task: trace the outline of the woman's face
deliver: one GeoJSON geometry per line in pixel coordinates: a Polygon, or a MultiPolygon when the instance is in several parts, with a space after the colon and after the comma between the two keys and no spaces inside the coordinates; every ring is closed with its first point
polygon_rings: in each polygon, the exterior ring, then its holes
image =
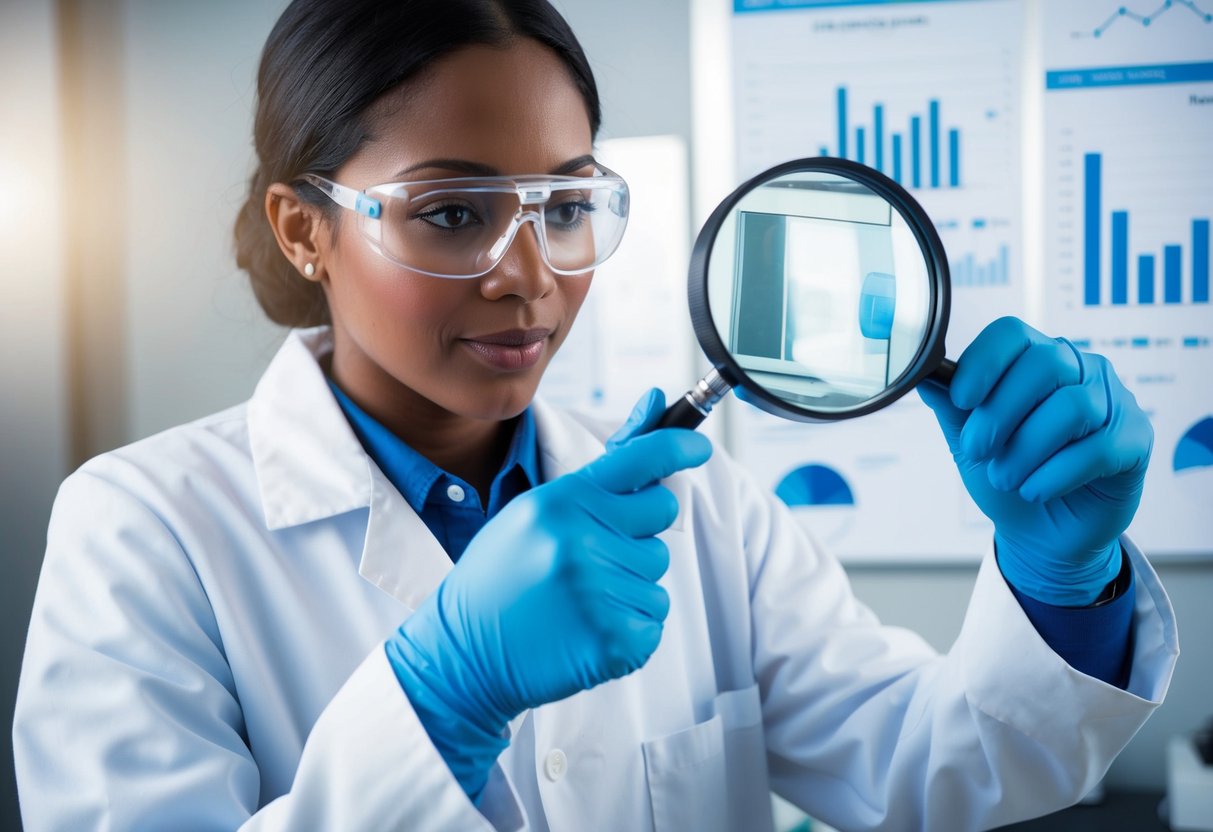
{"type": "MultiPolygon", "coordinates": [[[[355,214],[343,210],[334,236],[318,234],[324,284],[334,325],[333,372],[340,384],[373,415],[398,430],[410,420],[458,417],[496,422],[517,415],[530,403],[546,366],[566,336],[590,286],[591,274],[558,277],[542,261],[533,223],[524,223],[501,262],[488,274],[474,279],[440,279],[400,267],[377,253],[359,233],[355,214]]],[[[471,46],[444,57],[389,102],[373,125],[371,140],[335,173],[334,180],[359,190],[381,183],[469,176],[561,173],[588,176],[592,141],[586,106],[565,65],[552,51],[532,40],[521,39],[506,48],[471,46]]]]}

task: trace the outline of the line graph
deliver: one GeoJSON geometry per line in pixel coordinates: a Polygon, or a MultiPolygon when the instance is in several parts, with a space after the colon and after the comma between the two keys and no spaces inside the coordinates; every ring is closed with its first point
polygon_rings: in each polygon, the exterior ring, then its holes
{"type": "Polygon", "coordinates": [[[1121,6],[1099,25],[1089,31],[1079,31],[1072,33],[1075,38],[1087,37],[1100,38],[1114,25],[1123,20],[1137,23],[1143,28],[1147,28],[1173,9],[1186,8],[1204,24],[1213,24],[1213,14],[1202,10],[1193,0],[1163,0],[1162,4],[1151,13],[1143,14],[1126,6],[1121,6]]]}

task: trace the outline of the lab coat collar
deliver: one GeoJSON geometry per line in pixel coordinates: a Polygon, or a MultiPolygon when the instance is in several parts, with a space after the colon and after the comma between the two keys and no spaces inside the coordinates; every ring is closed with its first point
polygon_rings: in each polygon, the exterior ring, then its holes
{"type": "Polygon", "coordinates": [[[330,518],[355,510],[369,510],[358,574],[413,610],[434,590],[453,565],[444,549],[363,448],[332,393],[319,362],[333,347],[330,327],[292,331],[258,383],[248,407],[250,445],[267,528],[274,531],[330,518]]]}
{"type": "Polygon", "coordinates": [[[604,453],[604,441],[593,433],[589,428],[575,421],[568,415],[555,409],[537,397],[532,403],[532,409],[535,419],[540,456],[541,480],[546,482],[582,467],[604,453]]]}
{"type": "MultiPolygon", "coordinates": [[[[365,451],[328,386],[319,362],[332,348],[332,334],[328,327],[292,331],[258,383],[248,407],[249,438],[266,525],[273,531],[337,516],[353,510],[370,509],[359,574],[413,610],[435,589],[453,565],[438,541],[365,451]]],[[[581,467],[604,453],[602,434],[537,399],[532,403],[540,455],[541,481],[547,481],[581,467]]]]}
{"type": "Polygon", "coordinates": [[[259,382],[248,405],[249,438],[266,525],[272,531],[332,517],[371,504],[372,480],[369,471],[370,461],[330,391],[318,360],[332,349],[332,333],[327,327],[291,331],[259,382]]]}

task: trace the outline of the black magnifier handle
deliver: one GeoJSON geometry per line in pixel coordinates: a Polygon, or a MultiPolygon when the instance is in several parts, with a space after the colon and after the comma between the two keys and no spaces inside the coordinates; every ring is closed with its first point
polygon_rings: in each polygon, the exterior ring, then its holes
{"type": "Polygon", "coordinates": [[[697,428],[711,411],[714,406],[733,387],[713,368],[707,375],[682,397],[668,407],[657,424],[657,428],[676,427],[691,429],[697,428]]]}
{"type": "Polygon", "coordinates": [[[957,366],[955,362],[949,359],[944,358],[936,369],[925,378],[945,388],[950,386],[953,377],[956,371],[957,366]]]}

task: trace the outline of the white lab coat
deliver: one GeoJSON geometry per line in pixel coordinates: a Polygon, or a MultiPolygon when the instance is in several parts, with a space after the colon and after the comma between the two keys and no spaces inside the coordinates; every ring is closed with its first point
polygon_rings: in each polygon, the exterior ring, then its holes
{"type": "MultiPolygon", "coordinates": [[[[1126,543],[1136,573],[1135,656],[1128,692],[1074,672],[1042,643],[987,556],[960,636],[947,656],[939,656],[912,632],[883,626],[855,599],[839,564],[816,548],[785,509],[719,451],[705,467],[671,478],[681,513],[668,533],[670,614],[660,647],[642,670],[516,719],[513,741],[494,769],[479,810],[471,805],[429,741],[385,659],[382,642],[452,568],[446,553],[363,450],[326,385],[315,357],[331,345],[326,329],[292,333],[246,404],[91,460],[64,483],[55,504],[23,669],[13,734],[25,829],[476,830],[768,830],[770,788],[840,829],[970,830],[1040,814],[1073,802],[1091,787],[1165,694],[1178,648],[1173,614],[1159,581],[1138,550],[1126,543]]],[[[574,470],[603,452],[603,432],[535,402],[544,478],[574,470]]]]}

